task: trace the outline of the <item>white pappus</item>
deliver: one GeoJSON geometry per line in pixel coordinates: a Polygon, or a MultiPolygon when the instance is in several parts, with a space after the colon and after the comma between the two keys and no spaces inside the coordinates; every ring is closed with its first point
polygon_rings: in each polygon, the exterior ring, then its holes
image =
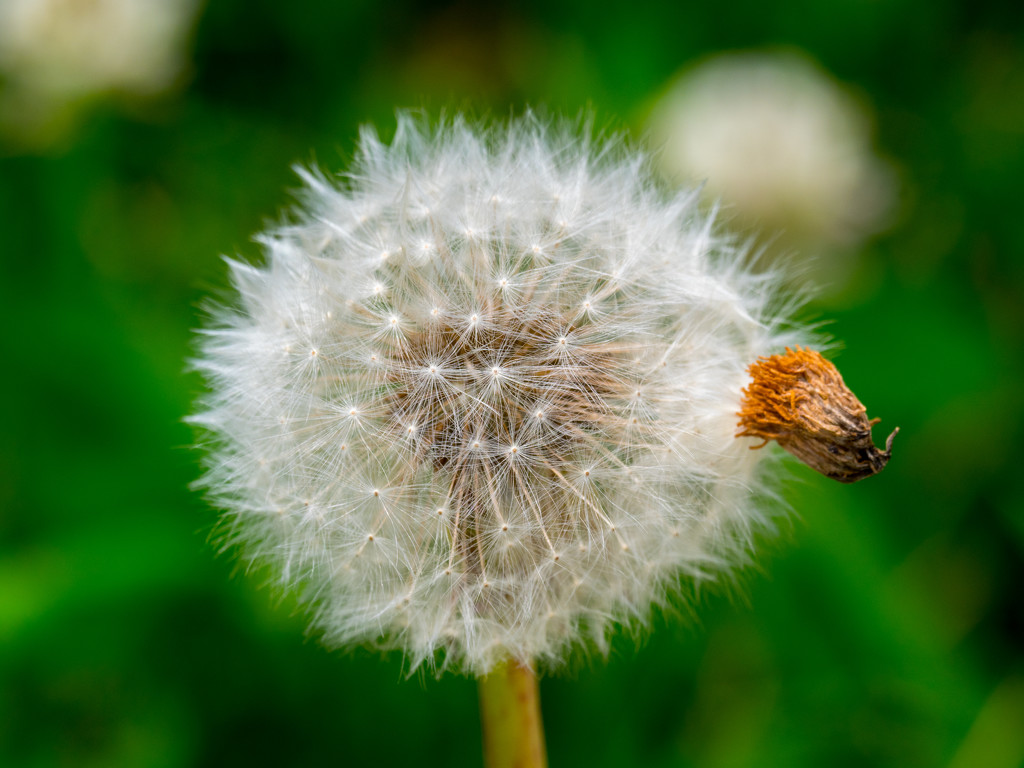
{"type": "Polygon", "coordinates": [[[335,183],[316,171],[304,171],[303,205],[289,224],[261,237],[266,264],[230,263],[238,303],[214,309],[196,363],[210,387],[192,420],[203,428],[210,447],[203,484],[224,515],[225,541],[271,571],[311,605],[314,626],[329,646],[367,644],[403,650],[413,668],[425,663],[484,675],[504,659],[553,665],[580,643],[604,650],[615,624],[640,622],[683,581],[709,578],[746,560],[752,531],[768,522],[758,501],[768,454],[735,437],[740,395],[753,360],[801,340],[780,310],[773,275],[749,270],[746,255],[699,213],[695,192],[670,197],[655,186],[645,157],[617,142],[594,139],[577,125],[549,126],[531,115],[486,129],[456,117],[435,128],[404,114],[390,145],[365,129],[350,174],[335,183]]]}

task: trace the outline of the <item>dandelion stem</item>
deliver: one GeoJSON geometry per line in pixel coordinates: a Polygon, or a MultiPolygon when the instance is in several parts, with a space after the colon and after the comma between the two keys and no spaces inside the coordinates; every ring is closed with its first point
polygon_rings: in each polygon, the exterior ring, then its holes
{"type": "Polygon", "coordinates": [[[510,660],[480,679],[481,714],[486,768],[546,768],[547,762],[539,701],[539,690],[536,676],[530,668],[510,660]]]}

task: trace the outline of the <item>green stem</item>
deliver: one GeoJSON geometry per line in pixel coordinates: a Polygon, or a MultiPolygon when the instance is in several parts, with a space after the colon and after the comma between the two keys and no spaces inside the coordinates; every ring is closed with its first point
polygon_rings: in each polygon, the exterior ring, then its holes
{"type": "Polygon", "coordinates": [[[547,762],[539,701],[538,679],[530,668],[512,661],[500,665],[480,681],[480,694],[485,762],[486,768],[547,768],[547,762]]]}

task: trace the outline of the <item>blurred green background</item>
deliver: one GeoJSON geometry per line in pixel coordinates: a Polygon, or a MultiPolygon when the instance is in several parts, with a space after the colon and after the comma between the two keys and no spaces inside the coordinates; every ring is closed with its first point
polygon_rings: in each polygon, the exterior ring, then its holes
{"type": "Polygon", "coordinates": [[[899,180],[889,228],[860,246],[841,283],[819,294],[809,309],[843,345],[834,358],[871,415],[902,428],[889,469],[862,484],[842,487],[797,466],[785,493],[794,511],[738,590],[707,590],[695,621],[665,615],[643,641],[621,638],[608,661],[593,658],[541,683],[552,766],[932,766],[1006,768],[1024,765],[1024,473],[1014,456],[1024,442],[1024,5],[916,0],[702,4],[536,0],[488,10],[473,4],[210,0],[199,12],[182,54],[186,67],[170,86],[143,98],[117,93],[82,99],[37,129],[12,129],[0,139],[0,286],[3,412],[0,444],[0,766],[480,765],[476,684],[459,676],[405,679],[400,658],[327,652],[304,634],[305,620],[206,543],[217,514],[187,487],[200,473],[184,418],[203,383],[184,370],[203,297],[227,285],[221,253],[260,257],[250,238],[291,204],[296,161],[342,170],[362,122],[393,131],[395,107],[460,108],[503,116],[531,104],[574,115],[589,107],[598,122],[643,136],[652,104],[678,71],[715,52],[783,47],[808,54],[875,111],[877,147],[899,180]]]}

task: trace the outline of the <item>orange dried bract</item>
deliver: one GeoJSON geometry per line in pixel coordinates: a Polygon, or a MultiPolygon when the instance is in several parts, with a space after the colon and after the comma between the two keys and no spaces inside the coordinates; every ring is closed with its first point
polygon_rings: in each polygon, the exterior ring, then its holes
{"type": "Polygon", "coordinates": [[[884,452],[876,447],[871,440],[871,427],[877,420],[868,420],[865,407],[847,387],[835,366],[814,350],[796,347],[783,354],[760,359],[749,367],[751,382],[742,394],[738,436],[760,437],[764,442],[751,448],[760,448],[773,439],[783,448],[817,471],[840,482],[851,483],[877,473],[886,465],[891,455],[891,447],[898,428],[889,435],[884,452]]]}

